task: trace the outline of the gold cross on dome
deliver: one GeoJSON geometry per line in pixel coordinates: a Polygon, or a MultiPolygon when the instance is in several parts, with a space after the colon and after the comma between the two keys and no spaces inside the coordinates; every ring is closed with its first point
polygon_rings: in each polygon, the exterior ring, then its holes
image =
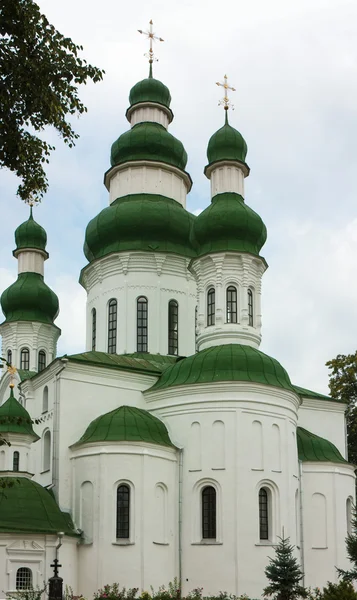
{"type": "Polygon", "coordinates": [[[13,365],[8,365],[7,368],[7,372],[9,373],[10,377],[10,382],[9,386],[10,388],[14,388],[15,386],[14,381],[14,377],[17,371],[16,367],[12,366],[13,365]]]}
{"type": "Polygon", "coordinates": [[[158,61],[158,59],[154,56],[153,47],[153,43],[154,41],[158,41],[163,42],[164,40],[160,37],[155,35],[153,31],[153,22],[154,21],[150,20],[149,27],[148,31],[138,30],[138,32],[146,36],[150,43],[149,52],[144,55],[148,58],[149,58],[149,62],[151,65],[154,61],[158,61]]]}
{"type": "Polygon", "coordinates": [[[224,88],[224,97],[219,102],[219,106],[223,105],[225,110],[228,110],[229,108],[234,109],[234,105],[232,105],[230,100],[228,96],[228,90],[232,91],[236,91],[236,89],[228,84],[228,80],[227,75],[224,75],[224,82],[216,82],[216,86],[217,85],[224,88]]]}

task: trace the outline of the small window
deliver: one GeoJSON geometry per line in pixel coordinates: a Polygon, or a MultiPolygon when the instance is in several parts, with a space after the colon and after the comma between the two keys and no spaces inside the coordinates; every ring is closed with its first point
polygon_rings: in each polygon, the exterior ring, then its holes
{"type": "Polygon", "coordinates": [[[346,514],[347,530],[347,534],[350,535],[352,534],[353,516],[353,503],[352,498],[348,498],[346,502],[346,514]]]}
{"type": "Polygon", "coordinates": [[[96,349],[96,310],[94,307],[92,310],[92,351],[95,351],[96,349]]]}
{"type": "Polygon", "coordinates": [[[43,398],[42,413],[44,413],[48,412],[48,388],[46,385],[43,391],[43,398]]]}
{"type": "Polygon", "coordinates": [[[168,330],[169,328],[168,345],[168,355],[178,355],[178,302],[172,299],[169,303],[168,330]]]}
{"type": "Polygon", "coordinates": [[[269,520],[268,509],[269,511],[268,502],[268,492],[265,488],[261,488],[259,492],[259,527],[260,535],[259,533],[260,540],[269,540],[269,520]]]}
{"type": "Polygon", "coordinates": [[[12,365],[12,351],[9,349],[7,352],[7,363],[10,365],[12,365]]]}
{"type": "Polygon", "coordinates": [[[198,307],[196,304],[195,309],[195,348],[196,352],[198,348],[197,340],[198,334],[198,307]]]}
{"type": "Polygon", "coordinates": [[[226,319],[227,323],[237,323],[237,289],[233,286],[228,286],[226,293],[226,319]]]}
{"type": "Polygon", "coordinates": [[[40,349],[38,356],[38,373],[46,368],[46,355],[45,351],[41,350],[40,349]]]}
{"type": "Polygon", "coordinates": [[[251,289],[249,287],[248,292],[248,322],[249,326],[253,326],[254,322],[253,317],[253,293],[251,289]]]}
{"type": "Polygon", "coordinates": [[[32,572],[30,568],[24,567],[22,567],[17,570],[16,577],[16,590],[26,590],[30,588],[32,588],[32,572]]]}
{"type": "Polygon", "coordinates": [[[137,300],[137,352],[148,352],[148,301],[146,297],[139,297],[137,300]]]}
{"type": "Polygon", "coordinates": [[[13,456],[13,471],[15,472],[19,472],[19,466],[20,455],[18,451],[14,451],[13,456]]]}
{"type": "Polygon", "coordinates": [[[215,325],[215,290],[214,288],[210,288],[207,293],[207,326],[210,326],[215,325]]]}
{"type": "Polygon", "coordinates": [[[205,486],[202,491],[202,539],[216,539],[216,489],[212,486],[205,486]]]}
{"type": "Polygon", "coordinates": [[[117,332],[117,301],[114,299],[110,299],[108,306],[108,354],[116,354],[117,332]]]}
{"type": "Polygon", "coordinates": [[[44,435],[42,440],[43,444],[43,471],[48,471],[50,470],[51,462],[51,433],[48,429],[44,435]]]}
{"type": "Polygon", "coordinates": [[[117,539],[129,539],[130,531],[130,489],[128,485],[119,485],[117,489],[117,504],[116,535],[117,539]]]}
{"type": "Polygon", "coordinates": [[[24,348],[21,350],[20,359],[20,368],[23,370],[29,370],[30,357],[30,353],[28,348],[24,348]]]}

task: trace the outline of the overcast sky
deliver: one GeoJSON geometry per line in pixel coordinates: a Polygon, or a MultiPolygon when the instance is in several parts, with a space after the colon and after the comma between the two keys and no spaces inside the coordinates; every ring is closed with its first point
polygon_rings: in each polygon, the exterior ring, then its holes
{"type": "MultiPolygon", "coordinates": [[[[110,145],[128,126],[125,116],[130,88],[147,75],[146,42],[136,29],[146,29],[152,17],[156,33],[166,40],[154,47],[160,60],[154,67],[154,75],[170,88],[175,119],[169,130],[183,142],[189,157],[187,168],[195,183],[188,197],[188,210],[199,211],[210,203],[209,181],[203,176],[208,139],[223,123],[223,110],[217,106],[222,92],[214,84],[227,73],[236,90],[234,97],[235,111],[230,114],[230,123],[241,131],[248,144],[247,161],[252,171],[246,182],[246,202],[261,215],[268,229],[268,241],[261,252],[270,266],[263,279],[263,351],[280,360],[294,383],[323,392],[328,391],[328,374],[325,362],[339,353],[355,352],[357,345],[357,210],[356,195],[357,157],[357,1],[351,0],[227,0],[223,3],[210,0],[157,0],[126,3],[110,0],[60,0],[41,0],[38,5],[59,31],[84,47],[83,57],[107,72],[102,83],[84,86],[80,94],[89,112],[74,123],[80,137],[75,149],[69,150],[51,130],[47,137],[57,145],[48,168],[50,190],[35,212],[35,219],[47,229],[50,258],[46,263],[45,280],[59,295],[61,312],[56,322],[62,329],[58,353],[72,353],[84,350],[85,291],[77,283],[80,269],[86,264],[82,249],[86,224],[108,203],[108,195],[102,181],[109,164],[110,145]]],[[[29,210],[15,195],[18,183],[11,173],[0,171],[2,217],[0,221],[2,248],[0,271],[0,289],[5,289],[17,276],[17,263],[12,257],[14,228],[26,218],[29,210]]]]}

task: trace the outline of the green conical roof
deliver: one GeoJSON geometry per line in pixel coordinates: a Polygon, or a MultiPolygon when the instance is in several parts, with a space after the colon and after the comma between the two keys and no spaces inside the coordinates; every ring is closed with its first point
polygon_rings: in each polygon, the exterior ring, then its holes
{"type": "Polygon", "coordinates": [[[297,434],[298,456],[301,461],[314,461],[347,463],[339,451],[334,444],[327,440],[310,432],[303,428],[297,426],[297,434]]]}
{"type": "Polygon", "coordinates": [[[8,433],[15,434],[24,434],[33,436],[37,441],[40,437],[33,430],[31,417],[25,408],[15,399],[12,387],[11,389],[10,396],[6,402],[0,406],[0,434],[8,433]]]}
{"type": "Polygon", "coordinates": [[[295,392],[286,371],[277,360],[250,346],[235,344],[224,345],[211,347],[186,358],[179,360],[172,366],[166,369],[155,384],[149,390],[154,391],[176,386],[210,383],[225,381],[234,382],[253,382],[282,388],[295,392]]]}
{"type": "Polygon", "coordinates": [[[129,161],[146,160],[162,162],[184,170],[187,163],[187,154],[181,142],[168,132],[164,126],[158,123],[152,122],[143,122],[137,124],[128,131],[121,135],[113,144],[111,150],[111,165],[114,166],[129,161]]]}
{"type": "Polygon", "coordinates": [[[52,323],[57,316],[59,311],[59,303],[56,295],[45,283],[42,275],[30,272],[19,273],[17,281],[4,291],[1,297],[1,304],[2,310],[6,318],[4,322],[25,321],[37,321],[45,323],[52,323]]]}
{"type": "Polygon", "coordinates": [[[267,234],[266,228],[260,216],[245,204],[243,197],[235,193],[228,192],[214,196],[209,207],[197,216],[193,225],[194,236],[199,248],[199,255],[213,252],[230,251],[246,252],[258,255],[266,240],[267,234]]]}
{"type": "Polygon", "coordinates": [[[74,536],[78,535],[71,520],[70,515],[61,511],[52,494],[46,489],[36,482],[24,477],[19,477],[15,478],[5,477],[2,482],[6,485],[6,493],[2,494],[1,500],[0,523],[0,532],[3,533],[7,532],[24,534],[29,533],[50,534],[57,535],[58,532],[63,532],[67,535],[74,536]]]}
{"type": "Polygon", "coordinates": [[[160,445],[173,446],[171,442],[165,425],[156,417],[144,410],[134,407],[122,406],[114,410],[99,417],[92,421],[76,445],[87,443],[100,442],[146,442],[160,445]]]}
{"type": "Polygon", "coordinates": [[[108,207],[101,211],[87,226],[85,237],[84,252],[89,262],[114,252],[133,250],[167,252],[175,253],[186,256],[193,256],[195,252],[191,240],[192,224],[195,217],[174,200],[161,195],[149,194],[134,194],[119,198],[108,207]]]}
{"type": "Polygon", "coordinates": [[[171,97],[169,89],[160,81],[152,77],[152,72],[150,67],[150,73],[149,77],[140,81],[133,86],[130,92],[129,98],[130,106],[144,102],[151,102],[163,105],[168,108],[170,107],[171,97]]]}
{"type": "Polygon", "coordinates": [[[15,235],[16,249],[14,253],[18,250],[28,248],[41,250],[45,252],[46,251],[47,237],[46,230],[33,219],[32,208],[31,206],[29,219],[20,225],[15,231],[15,235]]]}
{"type": "Polygon", "coordinates": [[[247,145],[243,137],[236,129],[229,125],[227,111],[226,112],[226,120],[224,126],[215,133],[212,136],[209,141],[207,149],[207,156],[209,164],[219,161],[226,160],[234,160],[242,162],[245,162],[247,151],[247,145]]]}

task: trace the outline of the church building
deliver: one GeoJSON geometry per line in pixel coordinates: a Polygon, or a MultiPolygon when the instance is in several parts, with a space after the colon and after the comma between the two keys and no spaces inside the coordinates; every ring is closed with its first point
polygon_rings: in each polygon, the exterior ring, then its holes
{"type": "Polygon", "coordinates": [[[111,144],[110,166],[103,177],[110,203],[87,224],[84,245],[85,262],[78,281],[86,291],[86,339],[80,354],[57,356],[59,298],[45,283],[44,264],[48,258],[46,233],[32,215],[14,231],[19,278],[0,296],[4,319],[0,326],[5,367],[0,383],[0,436],[12,445],[0,445],[0,479],[13,485],[0,491],[0,588],[4,593],[39,586],[53,574],[52,565],[59,544],[60,574],[73,591],[90,599],[97,589],[112,582],[146,591],[178,578],[183,594],[201,586],[205,595],[226,591],[258,598],[266,584],[264,570],[282,533],[289,537],[303,570],[305,586],[320,586],[337,579],[335,567],[347,568],[345,538],[350,526],[355,484],[354,467],[346,461],[345,404],[293,384],[280,362],[260,351],[262,319],[261,308],[262,279],[268,264],[261,252],[267,237],[262,218],[246,202],[244,183],[250,172],[246,159],[248,146],[229,115],[228,84],[225,77],[221,128],[211,135],[207,123],[207,163],[203,170],[211,186],[206,208],[197,217],[186,210],[186,197],[192,188],[184,145],[168,131],[173,118],[170,90],[152,75],[152,54],[149,75],[131,88],[126,116],[130,127],[111,144]]]}

